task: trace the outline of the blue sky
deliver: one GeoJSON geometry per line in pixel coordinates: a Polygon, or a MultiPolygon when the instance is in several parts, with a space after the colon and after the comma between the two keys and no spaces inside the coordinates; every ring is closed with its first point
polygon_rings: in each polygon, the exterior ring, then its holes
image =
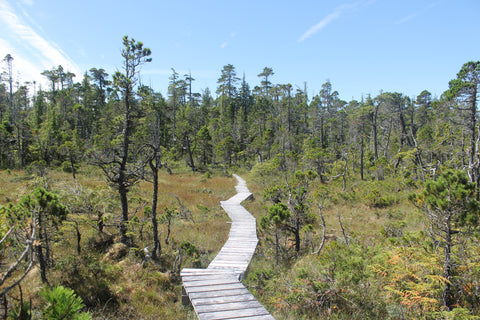
{"type": "Polygon", "coordinates": [[[465,61],[480,60],[480,0],[370,0],[264,1],[260,0],[226,1],[198,1],[190,0],[166,1],[84,0],[80,1],[60,0],[0,0],[0,58],[9,53],[14,57],[13,65],[15,73],[21,82],[30,80],[43,81],[39,73],[60,64],[66,69],[77,74],[76,81],[80,81],[83,73],[93,67],[106,69],[110,74],[121,68],[121,41],[124,34],[141,41],[152,50],[153,61],[142,68],[142,82],[165,94],[172,67],[181,75],[192,72],[195,91],[200,92],[208,86],[214,94],[222,67],[232,63],[240,77],[244,74],[251,87],[259,84],[261,79],[256,76],[267,66],[275,72],[271,80],[275,84],[289,83],[301,89],[306,81],[310,98],[318,93],[323,83],[329,79],[343,100],[359,99],[366,94],[376,95],[381,91],[396,91],[415,98],[424,88],[437,96],[448,88],[448,81],[454,78],[465,61]]]}

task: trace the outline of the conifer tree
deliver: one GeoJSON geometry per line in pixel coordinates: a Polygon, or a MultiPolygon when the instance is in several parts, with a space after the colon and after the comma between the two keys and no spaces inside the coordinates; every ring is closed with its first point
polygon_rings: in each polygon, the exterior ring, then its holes
{"type": "MultiPolygon", "coordinates": [[[[132,185],[140,179],[145,163],[141,164],[135,163],[138,155],[133,148],[132,141],[137,125],[136,120],[144,115],[135,98],[135,87],[138,80],[138,76],[141,66],[146,63],[151,61],[151,50],[143,47],[143,43],[123,36],[123,48],[121,53],[123,60],[123,68],[124,72],[117,71],[113,78],[115,88],[121,93],[123,99],[116,101],[118,104],[117,108],[122,112],[121,117],[116,120],[113,125],[118,121],[118,126],[114,128],[121,131],[112,134],[117,138],[112,141],[105,141],[103,152],[96,154],[94,162],[102,168],[110,184],[117,189],[120,198],[121,206],[121,219],[120,226],[121,242],[126,245],[132,245],[131,240],[127,234],[127,225],[129,218],[128,200],[127,195],[132,185]]],[[[102,138],[109,139],[109,135],[102,138]]]]}
{"type": "Polygon", "coordinates": [[[425,212],[431,236],[435,243],[439,243],[444,248],[443,269],[443,276],[445,280],[444,289],[442,295],[443,305],[450,310],[454,305],[453,294],[454,286],[453,277],[456,272],[456,269],[463,263],[456,258],[453,249],[457,242],[458,238],[462,237],[470,233],[473,229],[478,228],[480,202],[476,200],[475,193],[475,184],[468,181],[466,174],[462,171],[449,170],[444,171],[436,180],[431,180],[427,181],[423,192],[419,196],[410,195],[410,199],[425,212]]]}

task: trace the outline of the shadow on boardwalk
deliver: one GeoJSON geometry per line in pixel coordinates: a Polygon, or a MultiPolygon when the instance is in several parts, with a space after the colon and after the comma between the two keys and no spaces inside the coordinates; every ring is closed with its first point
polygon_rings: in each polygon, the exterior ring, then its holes
{"type": "Polygon", "coordinates": [[[227,319],[258,320],[274,319],[243,285],[241,280],[255,251],[258,240],[256,233],[256,220],[240,203],[252,196],[246,185],[245,180],[238,176],[234,175],[238,182],[236,188],[237,194],[228,200],[220,202],[222,207],[227,213],[232,221],[229,237],[224,246],[206,269],[196,269],[186,268],[181,271],[183,286],[183,293],[182,302],[186,304],[191,303],[197,315],[200,320],[227,319]]]}

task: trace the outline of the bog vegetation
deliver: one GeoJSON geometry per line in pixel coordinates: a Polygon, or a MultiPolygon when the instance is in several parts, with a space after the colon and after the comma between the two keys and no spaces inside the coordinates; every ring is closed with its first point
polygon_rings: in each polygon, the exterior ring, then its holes
{"type": "Polygon", "coordinates": [[[15,57],[5,56],[0,86],[0,313],[4,319],[194,319],[191,308],[181,306],[179,270],[184,267],[206,267],[228,237],[229,221],[218,203],[235,193],[232,171],[243,175],[256,198],[244,205],[256,216],[260,242],[244,283],[277,319],[480,319],[480,239],[479,228],[480,170],[478,96],[480,85],[480,61],[465,63],[440,97],[434,97],[426,90],[411,98],[395,91],[366,96],[360,101],[343,101],[328,80],[313,97],[289,84],[274,84],[274,71],[267,66],[258,74],[259,83],[251,88],[230,63],[221,69],[215,98],[207,87],[202,93],[192,92],[193,75],[179,75],[173,68],[166,97],[140,82],[141,67],[151,61],[152,52],[140,42],[125,36],[120,57],[124,68],[110,77],[103,68],[92,68],[76,83],[75,76],[60,66],[43,72],[50,85],[47,89],[15,78],[15,57]]]}

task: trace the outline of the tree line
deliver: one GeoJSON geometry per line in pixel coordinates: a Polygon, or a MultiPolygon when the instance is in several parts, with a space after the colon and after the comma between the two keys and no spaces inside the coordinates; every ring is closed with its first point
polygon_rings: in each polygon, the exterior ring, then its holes
{"type": "MultiPolygon", "coordinates": [[[[300,251],[302,228],[313,221],[306,204],[310,181],[318,178],[323,183],[341,178],[344,191],[353,177],[362,181],[381,181],[389,177],[401,177],[413,185],[439,179],[439,186],[411,199],[427,212],[450,210],[452,223],[478,226],[478,220],[468,218],[480,197],[480,128],[478,124],[478,91],[480,83],[480,61],[465,63],[440,97],[434,97],[426,89],[413,98],[398,92],[381,92],[375,96],[367,95],[360,100],[343,101],[330,81],[326,81],[312,98],[307,95],[307,88],[296,88],[291,84],[274,84],[274,70],[266,66],[258,75],[259,83],[253,87],[239,76],[231,63],[222,67],[214,96],[208,88],[199,93],[192,90],[193,74],[180,75],[173,68],[166,96],[141,83],[141,67],[151,61],[152,52],[140,41],[124,36],[121,54],[123,69],[110,76],[103,68],[92,68],[84,74],[82,82],[75,82],[75,75],[61,66],[42,72],[49,84],[48,88],[36,88],[36,82],[19,84],[14,78],[15,58],[8,54],[3,60],[5,68],[0,84],[0,165],[1,169],[60,167],[76,176],[79,164],[88,163],[101,168],[108,182],[118,193],[121,209],[120,235],[122,244],[132,245],[128,232],[129,206],[128,191],[142,179],[153,183],[151,218],[154,234],[153,258],[160,253],[156,214],[158,186],[158,171],[182,160],[193,172],[242,167],[250,169],[273,163],[278,175],[285,175],[285,186],[265,189],[265,198],[273,203],[261,224],[262,228],[269,229],[275,237],[277,264],[279,257],[279,231],[285,230],[292,235],[295,251],[300,251]],[[457,182],[467,187],[469,204],[462,203],[466,198],[462,190],[451,210],[443,203],[437,203],[439,195],[457,182]],[[439,174],[444,167],[464,171],[465,177],[453,172],[448,176],[439,174]],[[463,204],[468,210],[454,210],[463,204]],[[286,174],[297,171],[293,176],[286,174]]],[[[450,253],[457,230],[450,224],[445,225],[444,216],[437,214],[436,226],[445,249],[444,278],[450,281],[452,265],[450,253]]],[[[443,295],[444,305],[450,309],[452,290],[447,281],[443,295]]],[[[37,246],[38,262],[48,264],[48,256],[37,246]]],[[[49,237],[40,224],[40,236],[49,237]]],[[[42,210],[36,213],[41,218],[42,210]]]]}

